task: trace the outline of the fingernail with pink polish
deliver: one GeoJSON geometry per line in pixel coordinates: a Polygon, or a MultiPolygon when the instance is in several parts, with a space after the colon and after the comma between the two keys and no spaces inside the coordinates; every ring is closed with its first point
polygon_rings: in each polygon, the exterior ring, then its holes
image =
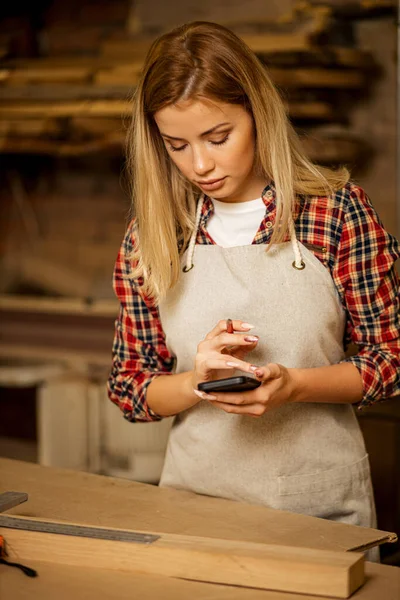
{"type": "Polygon", "coordinates": [[[255,371],[259,370],[259,367],[255,365],[252,365],[248,368],[252,371],[257,372],[255,371]]]}
{"type": "Polygon", "coordinates": [[[255,327],[255,326],[246,322],[242,322],[241,327],[247,329],[251,329],[255,327]]]}
{"type": "Polygon", "coordinates": [[[258,336],[246,336],[244,339],[245,341],[250,342],[257,342],[259,340],[258,336]]]}
{"type": "Polygon", "coordinates": [[[196,389],[193,389],[194,394],[203,400],[215,400],[217,399],[216,396],[211,395],[196,389]]]}

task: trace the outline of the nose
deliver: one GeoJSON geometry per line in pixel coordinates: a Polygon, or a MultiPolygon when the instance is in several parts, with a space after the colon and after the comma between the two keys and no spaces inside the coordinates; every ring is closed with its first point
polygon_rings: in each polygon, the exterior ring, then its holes
{"type": "Polygon", "coordinates": [[[202,176],[208,173],[214,169],[215,164],[213,159],[210,155],[205,147],[202,146],[200,147],[193,148],[193,170],[198,176],[202,176]]]}

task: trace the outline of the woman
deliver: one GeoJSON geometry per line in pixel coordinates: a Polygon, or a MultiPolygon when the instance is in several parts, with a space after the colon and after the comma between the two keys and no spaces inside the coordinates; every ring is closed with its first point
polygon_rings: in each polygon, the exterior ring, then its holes
{"type": "Polygon", "coordinates": [[[399,244],[383,228],[364,191],[349,181],[346,169],[336,171],[315,166],[304,156],[280,99],[263,66],[245,44],[231,32],[217,24],[197,22],[180,27],[157,40],[150,49],[136,93],[128,145],[135,217],[128,228],[115,268],[114,287],[122,306],[116,324],[113,367],[109,381],[109,395],[130,421],[151,421],[175,414],[160,484],[364,526],[376,526],[367,452],[352,405],[363,406],[399,393],[400,348],[398,282],[393,265],[400,254],[399,244]],[[256,390],[239,393],[202,394],[197,388],[198,383],[231,376],[235,372],[254,376],[263,383],[256,390]],[[357,355],[346,359],[344,346],[351,340],[360,347],[357,355]],[[227,332],[227,318],[232,317],[234,333],[227,332]]]}

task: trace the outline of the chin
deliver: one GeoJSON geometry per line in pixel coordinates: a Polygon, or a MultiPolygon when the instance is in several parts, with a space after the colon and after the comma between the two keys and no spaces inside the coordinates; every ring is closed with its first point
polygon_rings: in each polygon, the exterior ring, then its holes
{"type": "Polygon", "coordinates": [[[221,189],[213,191],[208,192],[208,196],[209,195],[217,199],[222,200],[227,199],[232,196],[235,192],[230,186],[226,185],[221,188],[221,189]]]}

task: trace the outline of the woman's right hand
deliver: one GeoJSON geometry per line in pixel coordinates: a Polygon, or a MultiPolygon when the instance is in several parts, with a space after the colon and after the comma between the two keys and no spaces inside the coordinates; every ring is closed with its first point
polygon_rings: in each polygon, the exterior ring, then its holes
{"type": "Polygon", "coordinates": [[[194,392],[202,399],[212,399],[213,396],[197,390],[197,386],[201,382],[211,381],[224,378],[229,377],[232,371],[238,369],[244,372],[253,374],[258,367],[244,360],[245,355],[256,347],[258,342],[258,336],[245,335],[253,326],[239,320],[233,320],[232,322],[234,333],[227,333],[227,320],[221,320],[206,336],[198,345],[196,354],[192,380],[193,388],[194,392]]]}

